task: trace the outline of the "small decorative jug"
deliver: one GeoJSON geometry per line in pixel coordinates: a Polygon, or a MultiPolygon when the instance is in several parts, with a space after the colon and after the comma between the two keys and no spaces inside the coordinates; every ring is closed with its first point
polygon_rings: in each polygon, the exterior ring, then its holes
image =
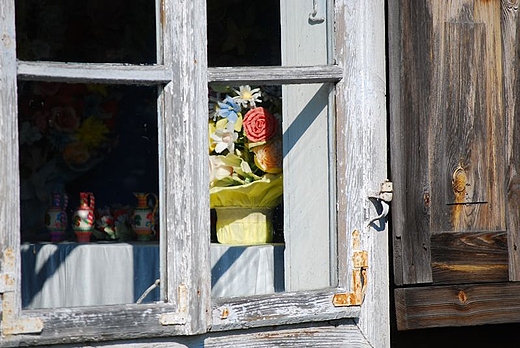
{"type": "Polygon", "coordinates": [[[66,228],[67,230],[68,221],[66,209],[68,204],[68,197],[66,193],[63,194],[63,201],[62,199],[62,194],[53,192],[51,195],[51,206],[46,213],[45,217],[45,221],[46,227],[49,232],[51,236],[51,242],[59,242],[63,240],[65,236],[66,228]]]}
{"type": "Polygon", "coordinates": [[[150,193],[134,192],[133,194],[137,197],[138,203],[134,210],[132,220],[132,226],[136,234],[139,241],[149,241],[154,230],[155,220],[155,215],[157,211],[158,205],[158,197],[154,193],[150,193]],[[148,204],[148,197],[153,197],[153,209],[148,204]]]}
{"type": "Polygon", "coordinates": [[[95,203],[95,199],[93,193],[89,192],[80,192],[80,201],[79,206],[75,212],[73,218],[73,229],[77,236],[79,242],[89,242],[93,228],[95,219],[94,212],[95,203]]]}

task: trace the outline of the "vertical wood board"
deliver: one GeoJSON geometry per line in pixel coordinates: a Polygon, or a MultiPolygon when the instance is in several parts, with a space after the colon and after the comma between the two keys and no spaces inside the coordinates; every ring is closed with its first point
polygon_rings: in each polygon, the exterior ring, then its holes
{"type": "Polygon", "coordinates": [[[520,94],[520,51],[518,47],[520,38],[520,23],[519,10],[520,2],[516,0],[501,0],[501,20],[502,32],[504,83],[504,111],[506,126],[505,138],[506,142],[505,164],[507,192],[507,228],[509,232],[510,280],[520,281],[520,213],[520,159],[520,116],[518,98],[520,94]]]}
{"type": "Polygon", "coordinates": [[[181,306],[183,299],[179,297],[178,287],[183,284],[187,287],[187,304],[186,333],[201,333],[206,331],[210,321],[210,257],[209,174],[206,156],[200,155],[207,153],[207,103],[207,80],[206,37],[205,26],[198,23],[206,21],[206,6],[203,0],[176,0],[163,2],[161,21],[164,32],[164,63],[173,70],[173,81],[164,87],[162,105],[162,125],[164,129],[165,158],[164,179],[162,186],[164,193],[163,211],[166,218],[164,236],[167,246],[167,295],[169,300],[178,305],[177,311],[182,310],[181,306]]]}
{"type": "MultiPolygon", "coordinates": [[[[385,3],[380,0],[359,1],[335,0],[335,7],[337,43],[335,47],[337,63],[344,67],[344,79],[337,84],[337,93],[336,107],[341,118],[337,119],[338,175],[338,228],[344,239],[344,244],[339,243],[339,247],[347,248],[349,257],[345,268],[339,269],[352,275],[352,232],[359,229],[361,239],[360,248],[368,252],[367,288],[359,320],[359,328],[373,347],[389,347],[389,314],[388,233],[386,223],[378,228],[368,227],[368,220],[377,215],[376,207],[368,198],[369,194],[379,191],[381,183],[387,179],[387,136],[385,43],[386,39],[385,26],[385,3]]],[[[345,287],[353,291],[353,285],[349,282],[345,287]]]]}
{"type": "MultiPolygon", "coordinates": [[[[17,96],[16,63],[16,50],[14,0],[7,0],[0,3],[0,140],[0,157],[3,161],[0,169],[0,272],[11,272],[16,275],[21,273],[20,258],[20,222],[19,218],[20,206],[19,192],[18,149],[17,96]],[[14,257],[12,265],[7,265],[2,261],[7,252],[14,257]]],[[[3,319],[17,319],[21,309],[21,283],[19,277],[14,278],[15,286],[15,291],[4,293],[1,304],[4,306],[3,319]],[[5,311],[7,304],[10,308],[9,312],[5,311]]]]}

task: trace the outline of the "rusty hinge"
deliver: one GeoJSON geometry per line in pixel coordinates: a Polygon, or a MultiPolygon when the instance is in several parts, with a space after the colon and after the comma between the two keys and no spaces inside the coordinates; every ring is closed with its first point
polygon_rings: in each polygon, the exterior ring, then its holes
{"type": "Polygon", "coordinates": [[[160,324],[164,326],[171,325],[186,325],[186,319],[188,310],[187,302],[188,304],[188,290],[186,284],[180,284],[178,288],[178,310],[173,313],[168,313],[162,314],[159,320],[160,324]]]}
{"type": "Polygon", "coordinates": [[[1,331],[3,336],[20,334],[37,333],[41,333],[43,329],[43,322],[41,318],[23,317],[18,315],[19,311],[16,307],[16,293],[15,262],[15,256],[12,248],[6,248],[3,257],[3,273],[0,273],[0,292],[2,295],[2,310],[1,331]]]}
{"type": "Polygon", "coordinates": [[[337,307],[344,306],[351,306],[362,305],[368,281],[367,273],[368,263],[368,255],[367,251],[359,250],[360,246],[360,242],[359,231],[355,230],[353,233],[353,259],[352,282],[353,291],[346,293],[338,293],[333,296],[333,305],[337,307]]]}

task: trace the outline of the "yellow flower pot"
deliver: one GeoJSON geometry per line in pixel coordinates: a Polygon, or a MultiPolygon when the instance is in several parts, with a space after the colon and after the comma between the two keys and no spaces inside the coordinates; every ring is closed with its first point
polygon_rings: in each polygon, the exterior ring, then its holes
{"type": "Polygon", "coordinates": [[[215,207],[217,215],[216,228],[217,238],[218,242],[222,244],[245,245],[262,244],[268,243],[272,241],[273,236],[272,213],[272,209],[267,207],[250,208],[244,207],[215,207]]]}

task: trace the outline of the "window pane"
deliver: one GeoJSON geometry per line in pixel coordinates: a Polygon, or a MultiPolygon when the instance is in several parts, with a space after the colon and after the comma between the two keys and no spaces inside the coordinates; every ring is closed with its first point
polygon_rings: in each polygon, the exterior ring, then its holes
{"type": "Polygon", "coordinates": [[[207,12],[208,58],[209,66],[213,67],[222,66],[250,66],[281,65],[280,4],[279,0],[252,1],[240,0],[207,0],[207,12]]]}
{"type": "Polygon", "coordinates": [[[56,0],[16,0],[16,22],[17,54],[19,59],[29,61],[38,60],[72,62],[113,63],[133,63],[150,64],[156,62],[155,1],[123,0],[116,0],[108,1],[100,0],[78,1],[56,0]]]}
{"type": "MultiPolygon", "coordinates": [[[[30,308],[132,303],[159,277],[158,218],[157,204],[158,184],[157,87],[31,82],[19,82],[19,134],[22,253],[22,283],[23,305],[30,308]],[[78,243],[84,231],[90,233],[86,243],[78,243]]],[[[145,300],[157,299],[158,290],[145,300]]]]}
{"type": "Polygon", "coordinates": [[[283,291],[311,290],[329,287],[335,282],[334,271],[336,267],[335,232],[333,205],[334,160],[331,156],[333,127],[329,105],[330,85],[280,86],[253,86],[245,85],[232,88],[210,87],[209,129],[210,139],[210,202],[213,209],[212,221],[213,231],[211,251],[212,263],[212,295],[218,297],[257,295],[283,291]]]}

